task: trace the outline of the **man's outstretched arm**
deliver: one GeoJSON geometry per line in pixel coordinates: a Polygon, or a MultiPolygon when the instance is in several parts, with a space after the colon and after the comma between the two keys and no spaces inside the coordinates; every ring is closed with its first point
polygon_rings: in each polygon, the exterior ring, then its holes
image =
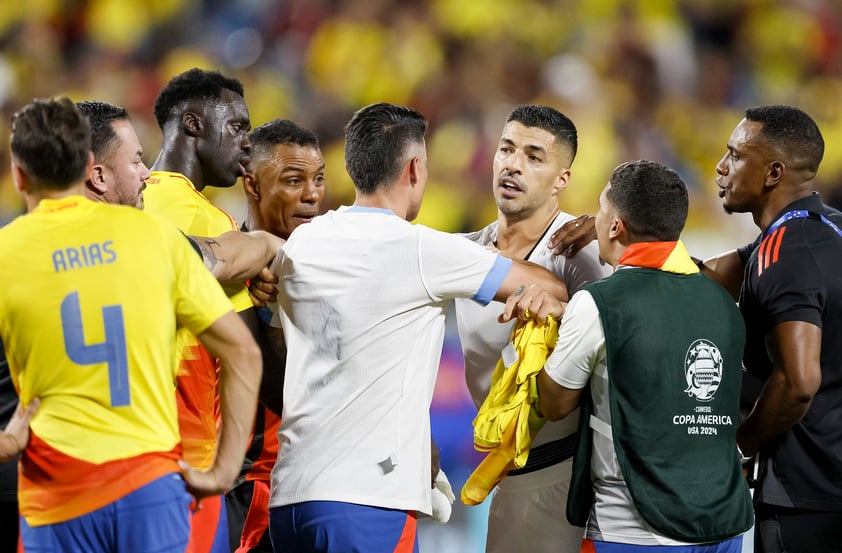
{"type": "Polygon", "coordinates": [[[253,278],[269,265],[285,241],[270,233],[263,231],[254,231],[248,232],[230,231],[216,237],[202,237],[194,236],[190,237],[199,251],[206,266],[219,281],[241,281],[253,278]]]}

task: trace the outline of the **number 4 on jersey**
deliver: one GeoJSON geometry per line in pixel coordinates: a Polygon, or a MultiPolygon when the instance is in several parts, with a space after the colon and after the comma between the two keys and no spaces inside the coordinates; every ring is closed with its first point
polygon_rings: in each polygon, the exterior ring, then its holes
{"type": "Polygon", "coordinates": [[[111,407],[130,406],[130,392],[128,380],[128,362],[122,305],[103,306],[102,310],[105,332],[105,342],[88,345],[85,340],[78,292],[72,292],[63,299],[61,306],[61,317],[66,353],[73,362],[82,365],[106,363],[108,367],[111,407]]]}

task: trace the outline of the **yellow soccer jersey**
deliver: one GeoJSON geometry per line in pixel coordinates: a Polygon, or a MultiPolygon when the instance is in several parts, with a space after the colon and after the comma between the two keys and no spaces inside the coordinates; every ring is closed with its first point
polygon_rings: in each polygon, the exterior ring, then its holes
{"type": "MultiPolygon", "coordinates": [[[[213,237],[238,228],[236,221],[227,213],[210,202],[201,192],[197,190],[189,179],[180,173],[161,171],[154,171],[146,182],[147,186],[144,192],[144,210],[168,220],[188,235],[207,237],[213,237]]],[[[244,283],[236,282],[222,283],[223,288],[233,303],[237,311],[242,311],[253,306],[244,283]]]]}
{"type": "Polygon", "coordinates": [[[183,235],[173,226],[134,208],[96,203],[79,196],[43,201],[32,213],[20,217],[0,230],[0,283],[0,335],[5,345],[11,374],[23,404],[38,396],[42,405],[32,421],[32,439],[23,456],[20,492],[21,511],[32,525],[56,522],[89,512],[124,495],[165,473],[175,471],[179,447],[175,391],[177,364],[176,328],[182,325],[198,335],[233,307],[183,235]]]}
{"type": "MultiPolygon", "coordinates": [[[[217,442],[217,427],[220,419],[217,392],[217,362],[189,331],[179,331],[178,338],[180,357],[177,387],[178,393],[179,430],[182,438],[184,459],[196,468],[208,469],[214,460],[217,442]]],[[[215,236],[237,228],[236,223],[228,214],[215,206],[196,189],[188,178],[178,173],[168,172],[154,172],[148,180],[145,192],[145,210],[169,220],[185,233],[200,236],[215,236]]],[[[229,283],[222,287],[232,300],[237,311],[241,311],[253,306],[243,283],[229,283]]]]}

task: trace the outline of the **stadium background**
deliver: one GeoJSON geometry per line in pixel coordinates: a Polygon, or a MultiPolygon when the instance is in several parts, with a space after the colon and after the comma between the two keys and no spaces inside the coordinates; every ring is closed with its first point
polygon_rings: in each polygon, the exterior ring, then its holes
{"type": "MultiPolygon", "coordinates": [[[[756,232],[748,215],[725,216],[714,185],[715,165],[745,107],[763,103],[791,103],[809,112],[821,126],[828,146],[818,182],[826,200],[839,206],[842,194],[842,4],[836,0],[195,0],[6,0],[0,4],[0,110],[7,132],[0,132],[0,224],[22,211],[8,172],[8,122],[12,113],[33,98],[67,94],[72,100],[99,99],[125,106],[130,111],[151,165],[161,144],[151,111],[157,91],[174,75],[193,66],[218,69],[243,81],[254,127],[278,116],[293,119],[317,132],[327,161],[327,209],[353,200],[353,190],[342,160],[342,127],[356,108],[378,100],[406,104],[423,112],[430,120],[428,139],[430,180],[419,221],[445,231],[475,230],[494,219],[496,211],[490,191],[492,157],[506,114],[520,102],[551,104],[570,116],[579,128],[580,146],[570,186],[561,196],[562,208],[574,214],[594,213],[597,195],[614,166],[627,159],[646,158],[667,164],[680,172],[691,190],[691,212],[684,238],[691,252],[701,257],[747,242],[756,232]]],[[[434,434],[442,450],[442,463],[457,491],[480,456],[470,447],[472,407],[463,382],[460,348],[450,325],[432,411],[434,434]]],[[[422,550],[467,553],[483,550],[485,507],[467,508],[456,502],[452,521],[445,528],[422,523],[422,550]]],[[[209,195],[241,220],[246,210],[241,185],[226,190],[208,189],[209,195]]]]}

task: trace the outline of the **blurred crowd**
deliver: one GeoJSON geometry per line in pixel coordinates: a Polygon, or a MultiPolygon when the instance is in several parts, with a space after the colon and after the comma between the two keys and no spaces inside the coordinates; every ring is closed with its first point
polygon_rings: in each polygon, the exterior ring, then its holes
{"type": "MultiPolygon", "coordinates": [[[[344,171],[342,133],[345,122],[358,107],[379,100],[411,105],[429,117],[430,183],[419,221],[444,231],[474,230],[494,219],[495,208],[491,193],[491,161],[505,116],[516,103],[548,103],[570,116],[579,127],[580,147],[569,189],[562,194],[562,207],[573,214],[595,211],[597,195],[615,164],[628,159],[648,158],[678,169],[692,190],[689,230],[724,229],[735,224],[725,220],[713,180],[728,135],[746,107],[763,103],[791,103],[814,116],[825,134],[828,151],[818,178],[829,204],[842,201],[842,3],[834,0],[266,0],[12,0],[0,3],[0,108],[3,120],[34,97],[68,95],[72,100],[99,99],[125,106],[131,114],[151,165],[161,144],[152,113],[153,98],[170,77],[192,66],[215,69],[242,80],[254,127],[278,116],[293,119],[317,132],[327,161],[328,208],[353,200],[353,187],[344,171]]],[[[8,172],[8,134],[0,132],[0,223],[22,211],[8,172]]],[[[239,187],[218,192],[214,199],[236,215],[244,213],[244,198],[239,187]]]]}
{"type": "MultiPolygon", "coordinates": [[[[678,170],[691,189],[689,232],[710,245],[705,254],[740,245],[758,232],[746,215],[726,217],[714,183],[716,163],[724,153],[726,140],[747,106],[783,102],[801,107],[818,122],[828,146],[818,180],[826,202],[842,209],[842,1],[830,0],[5,0],[0,3],[0,131],[0,225],[24,210],[9,175],[9,120],[13,112],[34,98],[67,95],[73,100],[99,99],[128,108],[151,166],[160,148],[161,135],[151,111],[155,96],[171,77],[193,66],[218,70],[243,82],[254,127],[277,117],[291,118],[319,135],[327,164],[326,208],[353,201],[353,187],[344,170],[342,129],[355,109],[378,100],[406,104],[422,112],[430,121],[428,140],[430,179],[419,221],[446,232],[479,229],[497,217],[491,190],[491,162],[506,115],[519,103],[547,103],[571,117],[579,129],[579,151],[568,190],[561,194],[562,208],[572,214],[595,213],[598,194],[616,164],[637,157],[658,161],[678,170]]],[[[446,343],[434,407],[434,432],[453,483],[460,486],[468,466],[456,468],[453,454],[469,457],[472,405],[466,396],[453,397],[464,377],[457,343],[446,343]],[[466,420],[458,430],[450,421],[458,415],[466,420]]],[[[240,188],[204,190],[241,221],[245,213],[245,196],[240,188]]],[[[434,550],[469,551],[453,534],[460,527],[450,524],[434,550]]],[[[472,528],[485,525],[485,512],[467,511],[456,504],[454,519],[470,517],[472,528]]],[[[464,542],[482,541],[485,530],[475,530],[464,542]]]]}

